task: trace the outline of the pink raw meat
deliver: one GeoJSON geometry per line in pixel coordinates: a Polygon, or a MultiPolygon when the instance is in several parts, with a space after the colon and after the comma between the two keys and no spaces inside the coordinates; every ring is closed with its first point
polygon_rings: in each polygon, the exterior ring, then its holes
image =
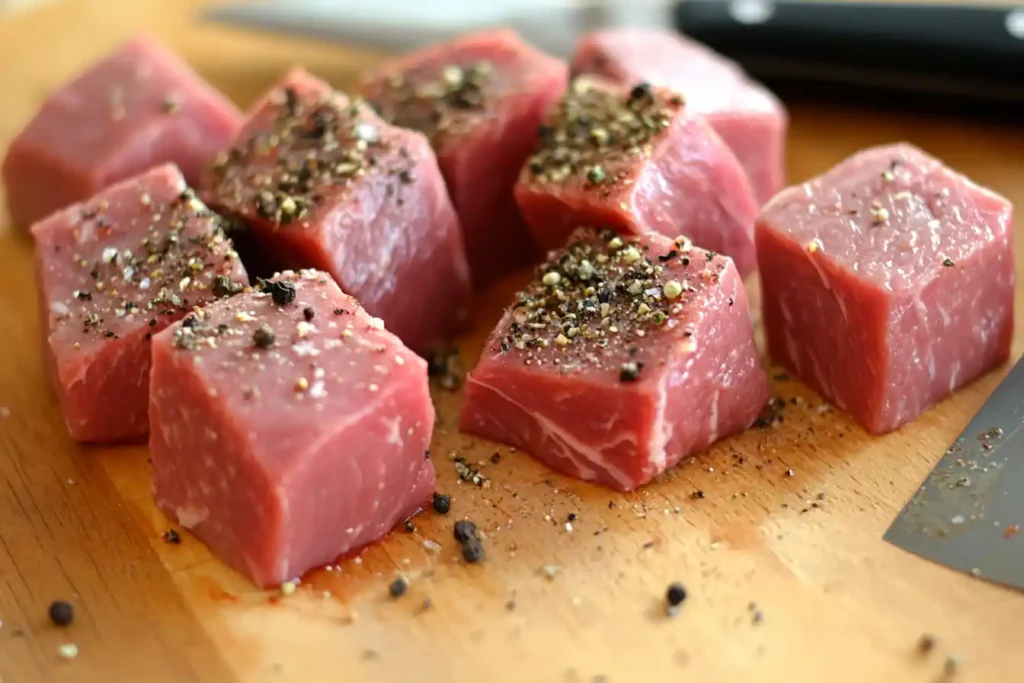
{"type": "Polygon", "coordinates": [[[158,506],[208,545],[217,556],[261,586],[277,585],[375,540],[428,502],[435,487],[435,472],[427,453],[435,416],[429,395],[426,365],[323,272],[284,272],[262,288],[214,303],[154,337],[150,412],[154,494],[158,506]]]}
{"type": "Polygon", "coordinates": [[[764,208],[756,229],[764,306],[763,321],[771,356],[875,434],[892,430],[917,417],[924,409],[1008,358],[1013,328],[1014,264],[1011,202],[976,184],[913,146],[898,144],[863,150],[816,179],[783,191],[764,208]]]}
{"type": "Polygon", "coordinates": [[[140,439],[148,432],[147,405],[151,335],[183,316],[195,306],[240,290],[247,282],[246,273],[223,230],[223,221],[194,197],[177,168],[170,163],[115,184],[88,201],[62,209],[33,227],[41,322],[47,344],[46,361],[70,433],[76,440],[102,442],[140,439]]]}
{"type": "Polygon", "coordinates": [[[743,277],[756,268],[753,234],[757,205],[744,171],[731,151],[700,115],[691,114],[677,93],[640,84],[630,89],[598,79],[580,76],[546,121],[538,150],[523,169],[515,193],[521,211],[541,244],[549,250],[563,245],[570,232],[582,224],[613,229],[626,234],[659,233],[672,238],[683,234],[701,246],[732,257],[743,277]]]}
{"type": "Polygon", "coordinates": [[[205,175],[200,195],[212,206],[249,223],[265,257],[277,268],[316,268],[328,272],[373,315],[383,318],[391,331],[417,352],[426,353],[464,325],[468,318],[472,292],[457,216],[448,196],[432,150],[423,134],[385,124],[364,104],[354,103],[302,69],[294,69],[255,107],[233,147],[205,175]]]}
{"type": "Polygon", "coordinates": [[[516,269],[539,261],[539,252],[516,207],[512,191],[523,163],[537,145],[537,129],[548,107],[564,92],[567,80],[567,65],[534,49],[511,30],[501,29],[473,34],[405,56],[374,70],[362,80],[361,91],[388,122],[422,131],[430,138],[463,228],[467,254],[476,287],[481,288],[516,269]]]}
{"type": "Polygon", "coordinates": [[[789,118],[782,103],[764,86],[749,78],[738,65],[703,45],[672,32],[648,29],[607,29],[590,34],[580,42],[572,59],[572,73],[577,74],[595,74],[625,85],[645,81],[682,92],[690,109],[705,116],[716,131],[729,146],[744,167],[759,202],[764,203],[783,187],[784,179],[784,151],[789,118]]]}
{"type": "Polygon", "coordinates": [[[622,490],[633,490],[699,449],[751,426],[769,397],[767,378],[759,362],[743,283],[731,260],[693,247],[684,239],[673,241],[658,235],[624,239],[611,232],[582,229],[574,233],[567,248],[550,253],[548,262],[538,268],[536,280],[519,294],[490,337],[478,366],[469,374],[460,425],[464,431],[521,448],[554,468],[576,477],[622,490]]]}
{"type": "Polygon", "coordinates": [[[47,98],[41,109],[10,145],[2,170],[8,205],[14,223],[25,228],[57,209],[87,198],[111,184],[165,162],[175,162],[189,183],[196,183],[206,162],[229,144],[242,120],[237,109],[159,42],[146,35],[138,35],[47,98]]]}

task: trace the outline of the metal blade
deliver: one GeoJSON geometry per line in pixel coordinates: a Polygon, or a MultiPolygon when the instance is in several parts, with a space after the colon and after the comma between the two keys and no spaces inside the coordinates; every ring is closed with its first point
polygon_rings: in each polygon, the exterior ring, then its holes
{"type": "Polygon", "coordinates": [[[619,2],[552,2],[548,0],[447,0],[443,3],[424,0],[381,0],[366,2],[347,2],[336,0],[277,0],[269,2],[243,3],[208,8],[201,16],[207,21],[243,28],[270,31],[327,41],[391,51],[411,50],[438,43],[469,32],[496,27],[510,27],[538,48],[557,56],[568,56],[581,35],[605,25],[671,26],[670,3],[661,1],[638,3],[628,8],[619,2]]]}
{"type": "Polygon", "coordinates": [[[1024,589],[1024,359],[1020,359],[1011,371],[941,460],[884,536],[885,540],[913,553],[948,567],[1019,589],[1024,589]]]}

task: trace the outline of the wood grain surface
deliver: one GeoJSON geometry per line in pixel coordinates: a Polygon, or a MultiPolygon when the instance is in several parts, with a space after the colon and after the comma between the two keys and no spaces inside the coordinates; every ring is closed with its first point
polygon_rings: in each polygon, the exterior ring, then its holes
{"type": "MultiPolygon", "coordinates": [[[[1024,597],[935,566],[881,542],[883,530],[1007,369],[984,378],[897,433],[872,439],[840,413],[818,411],[821,401],[795,381],[775,381],[775,391],[790,404],[781,425],[728,440],[633,495],[617,494],[556,475],[521,454],[458,435],[454,425],[460,394],[435,389],[440,419],[434,444],[441,489],[454,495],[451,515],[422,514],[413,533],[400,531],[358,556],[307,576],[294,596],[260,592],[223,566],[186,532],[178,546],[160,540],[169,523],[152,505],[145,447],[86,448],[69,440],[41,366],[30,245],[7,226],[0,230],[0,674],[2,683],[59,682],[268,681],[311,682],[629,681],[928,682],[942,680],[945,658],[956,655],[961,665],[949,680],[1010,682],[1024,680],[1024,652],[1018,645],[1024,597]],[[451,527],[462,516],[475,520],[486,533],[487,560],[477,567],[460,562],[451,527]],[[482,466],[490,488],[460,484],[447,454],[453,450],[482,466]],[[665,618],[662,597],[669,581],[683,581],[691,595],[678,618],[665,618]],[[77,619],[65,630],[50,625],[46,608],[54,598],[73,601],[77,619]],[[386,586],[398,573],[410,578],[409,594],[390,600],[386,586]],[[938,639],[933,653],[922,656],[915,647],[926,631],[938,639]],[[57,656],[62,643],[76,643],[80,655],[70,662],[57,656]]],[[[69,0],[0,20],[0,147],[24,124],[49,90],[141,27],[162,36],[215,85],[245,106],[292,64],[303,64],[342,87],[375,55],[197,25],[189,17],[200,2],[69,0]]],[[[904,139],[917,144],[1018,202],[1024,201],[1024,134],[1016,127],[918,114],[793,102],[789,176],[795,181],[817,173],[865,145],[904,139]]],[[[462,342],[467,367],[519,277],[480,297],[475,332],[462,342]]]]}

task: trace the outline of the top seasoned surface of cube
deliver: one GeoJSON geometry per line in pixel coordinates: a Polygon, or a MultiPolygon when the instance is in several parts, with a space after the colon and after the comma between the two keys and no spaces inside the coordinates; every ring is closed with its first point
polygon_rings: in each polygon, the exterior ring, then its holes
{"type": "Polygon", "coordinates": [[[540,52],[526,43],[512,30],[500,29],[470,35],[414,53],[368,75],[363,81],[361,90],[384,119],[395,125],[420,131],[428,136],[435,148],[444,152],[449,144],[457,144],[482,122],[501,116],[500,110],[506,101],[534,88],[533,82],[548,77],[556,60],[540,52]]]}
{"type": "Polygon", "coordinates": [[[700,320],[733,303],[718,284],[728,269],[736,269],[731,260],[692,246],[684,237],[673,241],[659,235],[629,238],[604,230],[577,229],[565,249],[551,252],[547,261],[537,268],[537,277],[517,296],[516,301],[499,323],[488,344],[496,362],[532,367],[530,371],[555,375],[568,374],[601,382],[632,382],[645,380],[644,366],[667,362],[677,353],[697,350],[694,332],[700,320]]]}
{"type": "Polygon", "coordinates": [[[45,147],[53,140],[65,140],[59,154],[65,162],[91,169],[126,149],[125,145],[146,131],[153,139],[147,144],[153,147],[159,134],[158,128],[179,119],[213,107],[230,116],[237,117],[237,111],[231,103],[198,79],[180,59],[153,39],[143,35],[129,41],[68,84],[57,90],[47,99],[39,113],[19,136],[19,143],[31,141],[45,147]]]}
{"type": "Polygon", "coordinates": [[[654,85],[678,90],[684,94],[688,106],[704,114],[749,112],[776,113],[782,106],[767,89],[750,79],[738,65],[701,44],[670,31],[630,28],[600,30],[586,37],[577,48],[572,60],[573,70],[600,74],[618,81],[633,82],[644,80],[654,85]]]}
{"type": "Polygon", "coordinates": [[[561,99],[540,130],[540,143],[536,152],[529,159],[522,173],[522,181],[539,185],[583,187],[607,194],[617,188],[630,185],[642,169],[643,162],[650,158],[661,136],[684,106],[683,98],[676,93],[654,88],[642,83],[630,88],[622,88],[599,79],[581,77],[574,80],[568,93],[561,99]]]}
{"type": "Polygon", "coordinates": [[[401,192],[401,186],[412,183],[410,172],[415,163],[410,150],[410,132],[397,129],[381,121],[364,102],[350,100],[301,69],[296,69],[258,106],[245,125],[235,146],[214,163],[204,179],[203,188],[218,204],[247,216],[257,217],[268,223],[302,228],[311,224],[321,205],[328,210],[348,193],[355,181],[370,175],[387,175],[392,191],[401,192]]]}
{"type": "Polygon", "coordinates": [[[154,344],[173,354],[184,354],[209,391],[215,392],[227,410],[243,423],[254,444],[273,443],[276,452],[260,452],[270,466],[287,462],[323,434],[337,432],[340,422],[356,422],[389,393],[424,381],[425,363],[382,326],[381,321],[368,315],[351,296],[345,295],[327,273],[311,270],[283,272],[262,286],[220,301],[195,313],[154,338],[154,344]],[[280,447],[294,439],[294,448],[280,447]]]}
{"type": "Polygon", "coordinates": [[[931,279],[943,267],[952,267],[1012,230],[1012,205],[1006,200],[947,167],[937,159],[906,143],[868,149],[852,156],[818,178],[784,191],[763,208],[759,221],[766,228],[788,236],[817,258],[824,258],[887,291],[902,291],[917,288],[931,279]]]}
{"type": "Polygon", "coordinates": [[[81,354],[146,326],[159,327],[170,317],[178,318],[193,307],[239,288],[245,279],[244,270],[224,233],[222,220],[194,196],[175,166],[168,164],[117,184],[89,200],[58,212],[33,227],[42,288],[48,299],[50,342],[57,347],[71,346],[81,354]]]}

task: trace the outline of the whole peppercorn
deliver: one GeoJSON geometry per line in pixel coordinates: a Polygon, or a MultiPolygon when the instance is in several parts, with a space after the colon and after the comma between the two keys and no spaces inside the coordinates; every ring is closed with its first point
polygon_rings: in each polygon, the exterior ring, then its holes
{"type": "Polygon", "coordinates": [[[74,617],[74,612],[73,607],[69,602],[63,601],[54,601],[49,608],[49,617],[53,624],[63,627],[71,624],[74,617]]]}
{"type": "Polygon", "coordinates": [[[451,505],[450,495],[434,493],[433,498],[433,509],[440,514],[446,514],[450,511],[451,505]]]}

